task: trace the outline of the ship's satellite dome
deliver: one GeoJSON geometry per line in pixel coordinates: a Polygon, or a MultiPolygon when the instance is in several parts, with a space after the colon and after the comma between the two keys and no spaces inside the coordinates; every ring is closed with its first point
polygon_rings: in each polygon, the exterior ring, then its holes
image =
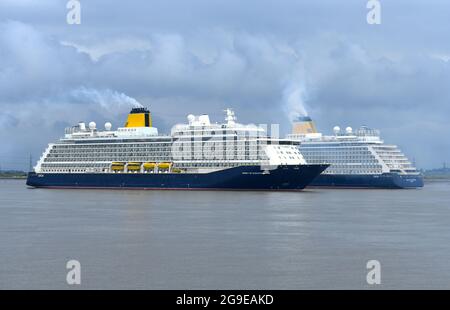
{"type": "Polygon", "coordinates": [[[92,121],[92,122],[89,123],[89,128],[90,130],[94,130],[96,127],[96,123],[92,121]]]}
{"type": "Polygon", "coordinates": [[[106,122],[104,126],[105,126],[105,130],[110,131],[112,127],[112,124],[110,122],[106,122]]]}
{"type": "Polygon", "coordinates": [[[339,126],[335,126],[333,129],[334,133],[336,133],[336,134],[340,132],[340,127],[339,126]]]}
{"type": "Polygon", "coordinates": [[[188,121],[191,123],[195,121],[195,116],[193,114],[189,114],[187,117],[188,121]]]}
{"type": "Polygon", "coordinates": [[[353,131],[352,127],[347,127],[346,129],[346,133],[349,134],[351,134],[353,131]]]}

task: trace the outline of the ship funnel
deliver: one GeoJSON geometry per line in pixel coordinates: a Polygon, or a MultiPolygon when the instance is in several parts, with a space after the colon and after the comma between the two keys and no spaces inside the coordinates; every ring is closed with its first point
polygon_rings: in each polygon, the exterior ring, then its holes
{"type": "Polygon", "coordinates": [[[86,124],[84,122],[80,121],[79,123],[79,127],[81,131],[86,131],[86,124]]]}
{"type": "Polygon", "coordinates": [[[292,135],[293,134],[306,134],[317,133],[317,130],[315,124],[312,119],[308,116],[299,116],[293,123],[292,135]]]}
{"type": "Polygon", "coordinates": [[[138,108],[133,108],[129,114],[126,122],[124,127],[152,127],[152,120],[150,112],[147,108],[141,107],[136,107],[138,108]]]}

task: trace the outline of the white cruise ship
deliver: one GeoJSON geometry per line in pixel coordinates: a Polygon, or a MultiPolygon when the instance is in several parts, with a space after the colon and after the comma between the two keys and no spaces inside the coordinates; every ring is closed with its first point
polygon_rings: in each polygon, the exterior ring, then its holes
{"type": "Polygon", "coordinates": [[[77,125],[66,129],[65,136],[55,143],[50,143],[28,177],[27,184],[33,187],[98,188],[184,189],[241,189],[282,190],[301,190],[329,166],[325,164],[307,164],[297,147],[297,143],[290,140],[270,138],[261,127],[253,125],[244,125],[237,123],[233,111],[228,108],[225,123],[211,123],[208,115],[188,115],[188,124],[180,124],[173,127],[170,135],[161,135],[153,125],[150,111],[144,107],[132,109],[124,126],[113,130],[111,122],[106,123],[103,130],[99,130],[94,121],[87,124],[81,122],[77,125]]]}
{"type": "Polygon", "coordinates": [[[308,163],[313,164],[331,164],[328,169],[311,184],[315,186],[383,188],[414,188],[423,186],[423,180],[422,176],[408,159],[399,149],[396,145],[387,144],[381,139],[379,131],[363,126],[355,131],[349,127],[342,131],[337,125],[333,130],[335,134],[326,136],[318,132],[314,123],[309,116],[299,118],[294,123],[292,134],[288,135],[288,139],[301,142],[299,149],[308,163]]]}

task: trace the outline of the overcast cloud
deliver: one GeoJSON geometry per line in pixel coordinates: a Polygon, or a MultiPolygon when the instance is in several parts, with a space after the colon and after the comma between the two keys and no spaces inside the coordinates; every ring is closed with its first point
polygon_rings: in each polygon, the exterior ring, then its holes
{"type": "Polygon", "coordinates": [[[210,113],[212,120],[222,121],[224,108],[233,107],[241,123],[279,123],[283,134],[290,131],[290,120],[299,113],[307,113],[314,118],[322,131],[329,132],[334,125],[358,127],[363,124],[380,129],[386,141],[397,145],[422,168],[434,167],[450,161],[449,125],[450,103],[450,1],[391,0],[382,2],[382,25],[366,24],[366,0],[323,1],[234,1],[189,0],[179,1],[132,1],[82,0],[82,25],[66,25],[66,0],[0,0],[0,137],[2,144],[0,151],[1,168],[27,168],[27,155],[32,154],[36,161],[48,142],[61,136],[65,127],[82,120],[103,123],[110,120],[114,127],[121,126],[130,107],[137,101],[153,110],[154,125],[167,132],[174,123],[184,122],[186,114],[210,113]]]}

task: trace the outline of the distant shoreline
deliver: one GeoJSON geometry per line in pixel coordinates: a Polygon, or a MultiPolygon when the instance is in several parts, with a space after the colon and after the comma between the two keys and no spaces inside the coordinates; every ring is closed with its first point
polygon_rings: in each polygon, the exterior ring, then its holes
{"type": "Polygon", "coordinates": [[[26,179],[27,177],[27,173],[23,172],[0,172],[0,179],[26,179]]]}
{"type": "Polygon", "coordinates": [[[427,180],[450,180],[450,176],[449,175],[445,175],[443,176],[424,176],[424,179],[427,180]]]}

